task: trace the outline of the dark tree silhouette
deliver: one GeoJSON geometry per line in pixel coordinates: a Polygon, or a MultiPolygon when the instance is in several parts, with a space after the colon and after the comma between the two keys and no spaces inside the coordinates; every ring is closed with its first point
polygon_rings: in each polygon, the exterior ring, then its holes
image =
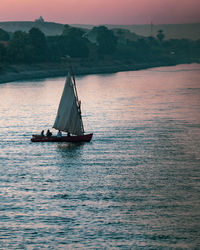
{"type": "Polygon", "coordinates": [[[73,57],[88,57],[89,51],[87,44],[88,43],[87,39],[83,37],[84,32],[85,33],[82,29],[78,28],[75,28],[65,24],[63,32],[59,40],[59,43],[62,49],[63,53],[63,55],[69,55],[73,57]]]}
{"type": "Polygon", "coordinates": [[[0,41],[8,41],[9,39],[9,33],[4,30],[0,28],[0,41]]]}
{"type": "Polygon", "coordinates": [[[7,53],[5,46],[2,44],[0,44],[0,63],[3,63],[5,61],[6,57],[6,51],[7,53]]]}
{"type": "MultiPolygon", "coordinates": [[[[98,64],[98,59],[108,60],[113,63],[118,61],[124,63],[128,63],[142,65],[148,65],[161,64],[170,65],[176,63],[199,62],[200,54],[200,40],[194,41],[186,39],[174,39],[166,40],[162,30],[158,30],[157,38],[151,37],[141,37],[134,41],[126,37],[127,32],[120,30],[116,33],[119,38],[127,42],[118,42],[112,30],[110,30],[104,26],[94,27],[91,32],[92,36],[85,36],[85,31],[79,28],[75,28],[68,25],[65,25],[62,35],[45,37],[44,33],[37,28],[32,28],[28,33],[20,31],[18,31],[10,35],[10,40],[8,32],[0,29],[0,62],[2,66],[5,63],[32,63],[52,61],[55,62],[61,62],[66,55],[80,59],[88,57],[93,62],[98,64]]],[[[86,63],[91,64],[86,59],[82,64],[86,63]]]]}
{"type": "Polygon", "coordinates": [[[83,29],[72,27],[66,24],[65,26],[64,24],[64,29],[62,33],[63,36],[71,36],[81,38],[85,32],[84,33],[83,29]]]}
{"type": "Polygon", "coordinates": [[[47,60],[48,49],[45,35],[44,34],[40,29],[36,28],[31,28],[28,34],[29,38],[29,42],[32,49],[32,56],[34,61],[45,61],[45,59],[47,60]]]}
{"type": "Polygon", "coordinates": [[[8,60],[10,60],[12,62],[29,62],[30,60],[29,52],[30,52],[29,38],[27,33],[20,31],[16,31],[13,35],[11,40],[9,41],[8,48],[8,60]]]}
{"type": "Polygon", "coordinates": [[[98,47],[98,51],[100,55],[111,55],[115,52],[117,44],[117,39],[112,30],[109,30],[107,27],[103,26],[93,27],[93,32],[96,32],[97,36],[98,47]]]}

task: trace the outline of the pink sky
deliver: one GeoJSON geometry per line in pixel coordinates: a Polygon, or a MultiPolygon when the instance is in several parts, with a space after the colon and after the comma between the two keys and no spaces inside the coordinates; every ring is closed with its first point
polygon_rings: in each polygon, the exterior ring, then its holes
{"type": "Polygon", "coordinates": [[[151,22],[155,24],[172,23],[200,22],[200,0],[0,0],[0,21],[32,21],[41,16],[47,21],[72,24],[92,24],[96,25],[101,24],[147,24],[151,22]]]}

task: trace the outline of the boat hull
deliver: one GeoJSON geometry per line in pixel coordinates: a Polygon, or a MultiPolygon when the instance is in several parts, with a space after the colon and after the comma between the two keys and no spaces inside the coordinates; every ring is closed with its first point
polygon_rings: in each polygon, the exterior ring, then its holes
{"type": "Polygon", "coordinates": [[[92,138],[93,134],[91,133],[92,134],[88,134],[77,136],[63,136],[59,138],[60,137],[54,136],[50,136],[50,137],[38,135],[32,135],[31,141],[34,142],[90,142],[92,138]]]}

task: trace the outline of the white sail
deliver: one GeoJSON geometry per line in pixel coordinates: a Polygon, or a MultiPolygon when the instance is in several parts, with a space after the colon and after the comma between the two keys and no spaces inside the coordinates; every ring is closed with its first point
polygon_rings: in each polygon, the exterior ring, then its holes
{"type": "Polygon", "coordinates": [[[81,114],[79,101],[77,96],[75,83],[72,79],[70,74],[68,74],[62,95],[58,109],[56,118],[53,127],[54,128],[62,131],[69,132],[75,135],[83,135],[84,131],[83,126],[81,114]]]}

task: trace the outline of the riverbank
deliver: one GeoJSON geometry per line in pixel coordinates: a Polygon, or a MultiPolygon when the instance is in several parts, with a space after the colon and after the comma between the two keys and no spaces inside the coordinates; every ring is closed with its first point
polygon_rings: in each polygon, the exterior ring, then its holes
{"type": "MultiPolygon", "coordinates": [[[[53,77],[65,76],[68,70],[68,66],[66,62],[60,63],[50,63],[34,64],[2,65],[0,67],[0,83],[4,83],[16,81],[35,79],[53,77]]],[[[73,61],[73,70],[76,75],[91,74],[110,73],[114,73],[122,71],[138,70],[155,67],[164,66],[170,66],[175,64],[163,63],[160,62],[156,63],[150,63],[136,64],[132,62],[116,61],[95,61],[95,63],[87,61],[83,62],[84,61],[73,61]]]]}

